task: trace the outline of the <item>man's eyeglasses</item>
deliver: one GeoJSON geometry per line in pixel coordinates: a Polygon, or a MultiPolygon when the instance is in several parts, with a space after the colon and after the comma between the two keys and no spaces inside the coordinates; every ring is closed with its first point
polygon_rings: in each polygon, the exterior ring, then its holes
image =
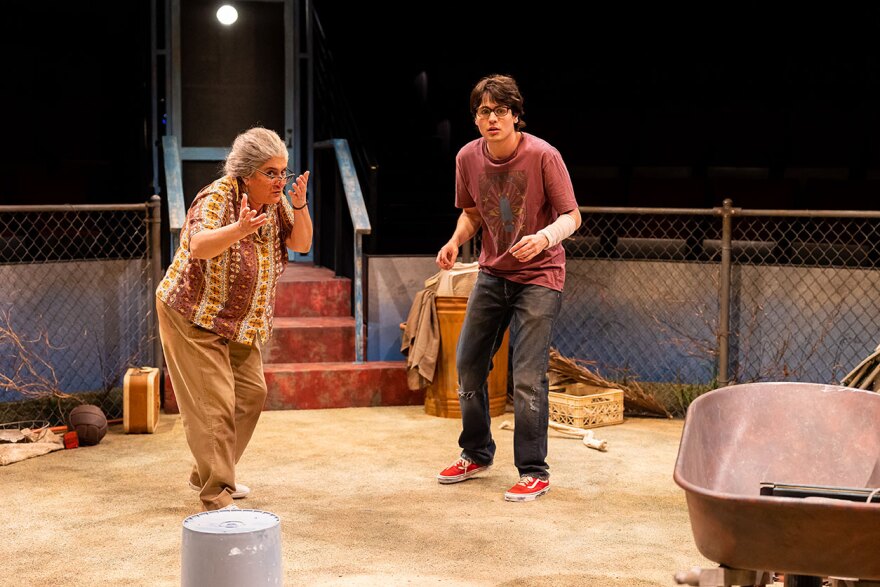
{"type": "Polygon", "coordinates": [[[507,106],[497,106],[494,108],[482,107],[478,108],[476,113],[479,118],[488,118],[491,113],[495,113],[496,117],[500,118],[506,116],[510,112],[510,108],[507,106]]]}
{"type": "Polygon", "coordinates": [[[291,170],[287,169],[283,170],[280,175],[275,173],[274,171],[264,172],[258,169],[256,171],[268,178],[272,182],[281,181],[282,183],[286,183],[292,178],[294,174],[291,170]]]}

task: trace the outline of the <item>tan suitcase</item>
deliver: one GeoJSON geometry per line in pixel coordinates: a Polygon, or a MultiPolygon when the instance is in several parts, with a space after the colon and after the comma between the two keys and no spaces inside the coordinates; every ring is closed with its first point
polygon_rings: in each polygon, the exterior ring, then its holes
{"type": "Polygon", "coordinates": [[[137,368],[129,368],[124,377],[124,397],[123,416],[124,432],[129,433],[153,433],[158,425],[160,408],[159,369],[154,367],[141,367],[137,368]]]}

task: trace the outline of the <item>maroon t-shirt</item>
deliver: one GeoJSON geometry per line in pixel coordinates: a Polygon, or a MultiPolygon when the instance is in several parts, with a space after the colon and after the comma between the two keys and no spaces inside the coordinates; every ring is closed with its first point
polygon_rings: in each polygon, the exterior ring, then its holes
{"type": "Polygon", "coordinates": [[[491,275],[519,283],[539,285],[562,291],[565,279],[565,253],[561,244],[548,248],[526,263],[519,262],[508,250],[524,236],[534,234],[554,221],[559,215],[577,207],[570,176],[558,150],[545,141],[527,133],[522,133],[522,138],[515,152],[504,160],[495,160],[490,157],[485,140],[481,137],[465,145],[459,152],[456,159],[456,208],[476,207],[482,219],[482,248],[479,261],[481,270],[491,275]]]}

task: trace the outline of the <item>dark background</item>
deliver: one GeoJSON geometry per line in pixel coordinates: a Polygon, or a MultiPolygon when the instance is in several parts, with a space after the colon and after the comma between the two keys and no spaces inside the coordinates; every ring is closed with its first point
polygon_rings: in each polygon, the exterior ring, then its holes
{"type": "Polygon", "coordinates": [[[468,110],[469,91],[486,73],[509,73],[517,79],[525,99],[527,130],[557,146],[568,166],[581,205],[704,207],[718,206],[728,197],[744,208],[872,209],[880,191],[880,124],[880,62],[872,28],[878,21],[878,10],[738,3],[702,8],[655,5],[579,6],[556,2],[530,3],[527,8],[450,3],[409,6],[406,11],[362,3],[339,10],[318,10],[360,129],[379,166],[381,250],[404,252],[427,238],[426,253],[446,239],[454,226],[453,189],[455,152],[478,135],[468,110]],[[387,24],[402,18],[400,27],[387,24]]]}
{"type": "MultiPolygon", "coordinates": [[[[320,103],[349,109],[357,128],[350,138],[378,168],[374,230],[381,254],[433,252],[453,230],[456,211],[453,206],[454,155],[463,144],[478,136],[468,111],[469,90],[481,76],[494,72],[511,74],[519,81],[525,100],[527,130],[555,144],[568,164],[581,205],[708,207],[719,205],[725,196],[744,207],[855,209],[875,208],[880,167],[880,78],[876,31],[880,9],[779,7],[739,4],[702,9],[619,5],[601,8],[554,2],[499,6],[457,2],[394,6],[384,3],[341,3],[322,0],[314,2],[341,94],[332,99],[317,94],[316,118],[326,117],[320,103]]],[[[143,202],[160,188],[152,185],[150,3],[100,1],[76,5],[12,5],[6,19],[8,31],[4,46],[6,144],[0,202],[10,204],[143,202]]],[[[340,128],[316,119],[317,140],[338,134],[340,128]]]]}
{"type": "Polygon", "coordinates": [[[150,10],[148,1],[114,2],[101,0],[81,3],[4,3],[2,52],[3,70],[4,155],[0,164],[3,179],[0,198],[3,204],[109,203],[145,202],[152,193],[152,152],[147,132],[150,115],[150,10]]]}

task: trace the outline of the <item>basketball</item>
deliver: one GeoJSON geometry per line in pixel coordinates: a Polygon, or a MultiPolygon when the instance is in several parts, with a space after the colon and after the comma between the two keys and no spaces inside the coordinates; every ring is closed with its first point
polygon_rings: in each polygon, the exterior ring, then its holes
{"type": "Polygon", "coordinates": [[[69,417],[70,423],[70,427],[77,432],[80,445],[97,445],[103,438],[107,432],[108,426],[106,417],[102,410],[97,406],[93,405],[80,405],[71,410],[69,417]]]}

